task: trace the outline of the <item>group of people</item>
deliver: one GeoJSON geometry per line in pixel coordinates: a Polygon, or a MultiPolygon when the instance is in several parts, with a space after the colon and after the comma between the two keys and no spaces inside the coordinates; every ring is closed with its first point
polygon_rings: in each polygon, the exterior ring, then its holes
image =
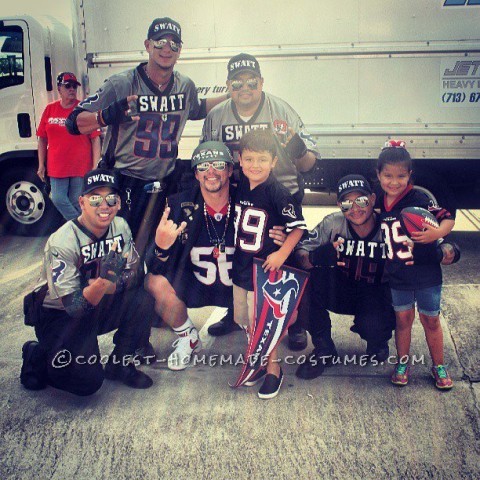
{"type": "MultiPolygon", "coordinates": [[[[441,285],[441,262],[450,263],[458,258],[456,245],[438,242],[453,229],[453,215],[437,208],[440,228],[428,227],[411,240],[399,230],[399,211],[406,206],[431,207],[426,196],[411,187],[411,160],[404,144],[392,142],[379,154],[378,175],[383,194],[377,199],[366,179],[356,174],[339,179],[337,195],[340,212],[328,216],[308,234],[301,210],[303,191],[301,173],[311,169],[319,157],[318,148],[294,110],[285,101],[265,93],[258,59],[243,53],[232,58],[227,64],[227,95],[200,101],[193,81],[174,70],[182,48],[181,25],[169,18],[157,18],[150,25],[145,42],[149,60],[128,71],[110,77],[98,91],[75,106],[64,123],[71,139],[94,137],[99,128],[107,127],[100,164],[83,176],[77,199],[79,211],[46,242],[41,285],[29,297],[26,322],[34,326],[38,340],[24,343],[21,382],[28,389],[37,390],[49,385],[80,395],[90,395],[99,389],[104,379],[121,381],[134,388],[149,388],[153,380],[136,366],[147,357],[154,358],[155,352],[149,340],[153,310],[179,335],[167,360],[170,370],[184,370],[202,345],[197,328],[188,315],[188,308],[214,305],[228,308],[226,317],[208,329],[211,335],[224,335],[242,327],[249,335],[253,327],[253,257],[264,258],[263,268],[274,272],[287,263],[310,271],[310,281],[295,322],[289,330],[289,347],[302,351],[307,345],[304,325],[310,332],[315,349],[295,375],[306,380],[319,376],[337,355],[328,311],[356,315],[351,329],[367,341],[367,355],[383,362],[389,355],[388,343],[394,328],[399,358],[391,382],[404,386],[408,381],[408,355],[416,301],[433,362],[432,370],[437,388],[450,389],[453,384],[444,365],[442,334],[438,316],[441,285]],[[177,192],[188,173],[177,158],[179,141],[187,120],[205,119],[201,140],[190,160],[195,182],[183,191],[177,192]],[[113,351],[103,363],[96,336],[116,329],[113,351]],[[163,101],[149,102],[153,95],[163,101]]],[[[263,400],[277,396],[284,378],[276,348],[272,350],[265,367],[247,385],[263,381],[258,393],[263,400]]],[[[58,76],[59,92],[70,92],[77,83],[73,74],[67,73],[58,76]]],[[[39,156],[39,175],[45,175],[45,154],[39,156]]],[[[47,170],[52,173],[49,152],[47,170]]]]}

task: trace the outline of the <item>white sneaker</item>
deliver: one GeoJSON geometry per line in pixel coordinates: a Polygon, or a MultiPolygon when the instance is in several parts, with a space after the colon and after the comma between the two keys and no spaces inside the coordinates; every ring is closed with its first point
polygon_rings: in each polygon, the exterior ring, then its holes
{"type": "Polygon", "coordinates": [[[202,344],[199,338],[198,331],[193,327],[188,335],[180,337],[174,341],[172,345],[175,349],[168,357],[168,368],[175,371],[184,370],[190,362],[192,354],[199,351],[202,349],[202,344]]]}

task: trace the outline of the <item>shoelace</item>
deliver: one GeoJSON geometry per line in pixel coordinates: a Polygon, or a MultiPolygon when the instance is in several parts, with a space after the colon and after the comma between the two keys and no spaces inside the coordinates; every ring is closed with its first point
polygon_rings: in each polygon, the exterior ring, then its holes
{"type": "Polygon", "coordinates": [[[408,365],[404,363],[400,363],[397,365],[396,372],[397,374],[401,375],[405,375],[406,371],[407,371],[408,365]]]}
{"type": "Polygon", "coordinates": [[[439,365],[435,367],[437,374],[439,377],[440,378],[445,379],[448,377],[447,372],[444,366],[443,365],[439,365]]]}

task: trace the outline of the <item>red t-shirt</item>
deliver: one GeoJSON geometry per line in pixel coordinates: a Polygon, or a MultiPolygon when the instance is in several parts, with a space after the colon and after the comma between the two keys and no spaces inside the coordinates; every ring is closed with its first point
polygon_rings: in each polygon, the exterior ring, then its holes
{"type": "Polygon", "coordinates": [[[47,171],[48,175],[55,178],[76,177],[83,177],[92,167],[92,154],[91,139],[100,135],[100,131],[97,130],[88,135],[72,135],[68,133],[65,125],[66,119],[79,102],[79,100],[70,108],[66,109],[62,107],[59,100],[58,100],[47,105],[41,119],[37,132],[38,137],[46,138],[48,142],[47,153],[47,171]]]}

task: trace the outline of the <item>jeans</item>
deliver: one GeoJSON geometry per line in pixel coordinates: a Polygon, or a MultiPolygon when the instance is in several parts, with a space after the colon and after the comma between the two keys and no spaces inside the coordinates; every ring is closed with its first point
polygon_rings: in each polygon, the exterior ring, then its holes
{"type": "Polygon", "coordinates": [[[80,205],[79,207],[78,199],[82,192],[83,186],[83,177],[76,177],[56,178],[50,177],[51,187],[51,198],[53,203],[62,216],[68,221],[77,218],[81,212],[80,205]]]}
{"type": "Polygon", "coordinates": [[[418,312],[428,316],[438,316],[440,311],[442,285],[435,286],[421,289],[409,290],[401,290],[391,289],[392,299],[392,303],[394,310],[399,312],[413,309],[417,303],[418,312]]]}

